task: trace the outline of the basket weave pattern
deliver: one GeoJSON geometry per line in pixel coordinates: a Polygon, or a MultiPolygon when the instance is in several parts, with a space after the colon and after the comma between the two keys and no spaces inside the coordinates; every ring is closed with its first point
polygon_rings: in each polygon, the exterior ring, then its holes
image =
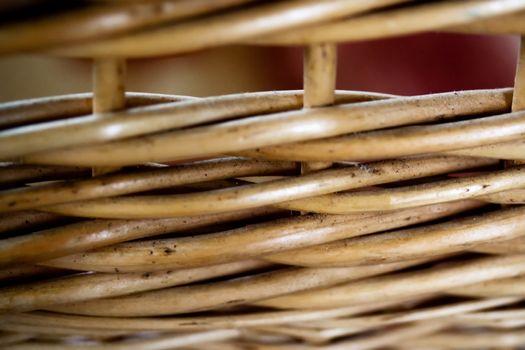
{"type": "Polygon", "coordinates": [[[335,90],[337,43],[389,37],[433,30],[473,33],[525,35],[525,0],[430,1],[386,0],[291,0],[270,2],[249,0],[146,0],[138,1],[104,1],[33,21],[14,22],[0,27],[0,54],[32,51],[93,59],[93,94],[75,94],[0,104],[0,229],[4,236],[0,241],[0,347],[7,349],[205,349],[215,350],[400,349],[517,349],[525,343],[525,186],[525,81],[525,50],[522,44],[514,88],[454,92],[407,97],[365,92],[335,90]],[[229,44],[304,45],[304,90],[243,93],[205,98],[125,92],[125,59],[175,54],[229,44]]]}

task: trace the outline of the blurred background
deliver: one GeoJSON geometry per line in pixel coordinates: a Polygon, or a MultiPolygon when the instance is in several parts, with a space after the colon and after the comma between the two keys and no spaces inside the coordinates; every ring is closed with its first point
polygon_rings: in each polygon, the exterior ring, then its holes
{"type": "MultiPolygon", "coordinates": [[[[339,45],[337,88],[342,89],[361,90],[408,95],[423,94],[455,90],[492,88],[512,86],[514,77],[519,41],[515,36],[491,36],[445,33],[424,33],[411,36],[339,45]]],[[[302,85],[302,48],[276,47],[233,46],[176,56],[152,59],[130,60],[128,64],[127,90],[199,96],[206,96],[251,91],[293,89],[300,89],[302,85]]],[[[0,101],[91,91],[91,64],[89,60],[68,59],[39,55],[17,55],[0,57],[0,101]]]]}

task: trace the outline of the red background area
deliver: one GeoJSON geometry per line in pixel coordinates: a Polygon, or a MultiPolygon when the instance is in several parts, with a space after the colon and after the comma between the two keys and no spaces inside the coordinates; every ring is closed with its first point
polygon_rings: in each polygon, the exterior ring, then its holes
{"type": "MultiPolygon", "coordinates": [[[[507,87],[513,85],[519,42],[518,37],[508,36],[490,36],[447,33],[427,33],[402,37],[339,45],[337,87],[341,89],[363,90],[408,95],[431,93],[455,90],[507,87]]],[[[285,88],[302,88],[302,48],[280,48],[275,50],[271,66],[282,72],[280,84],[285,88]]]]}

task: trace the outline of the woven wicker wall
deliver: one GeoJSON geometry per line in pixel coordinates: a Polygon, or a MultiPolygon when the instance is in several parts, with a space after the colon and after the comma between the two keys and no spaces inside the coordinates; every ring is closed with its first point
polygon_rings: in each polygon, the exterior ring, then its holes
{"type": "MultiPolygon", "coordinates": [[[[3,236],[0,242],[0,347],[7,349],[209,349],[213,350],[400,349],[517,349],[525,346],[525,180],[525,111],[525,50],[522,45],[514,87],[403,97],[376,93],[335,90],[337,44],[436,30],[469,33],[525,35],[525,0],[424,1],[394,0],[300,0],[264,1],[242,0],[89,1],[35,18],[14,17],[0,27],[0,53],[7,55],[27,52],[93,59],[93,93],[24,100],[0,105],[0,230],[3,236]],[[125,86],[126,59],[176,54],[232,44],[265,45],[299,45],[304,47],[304,90],[243,93],[205,98],[128,92],[125,86]]],[[[4,11],[29,11],[36,5],[29,0],[4,11]]]]}

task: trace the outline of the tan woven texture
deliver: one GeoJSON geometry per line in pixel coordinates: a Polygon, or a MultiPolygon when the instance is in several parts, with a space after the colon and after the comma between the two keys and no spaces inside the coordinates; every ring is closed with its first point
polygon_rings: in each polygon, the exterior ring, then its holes
{"type": "Polygon", "coordinates": [[[337,43],[390,37],[426,31],[525,34],[525,0],[408,1],[404,0],[288,0],[274,1],[232,0],[91,1],[70,11],[30,21],[12,21],[0,27],[0,54],[31,52],[93,59],[94,94],[75,94],[0,104],[0,232],[0,348],[5,349],[180,349],[240,350],[375,349],[518,349],[525,346],[525,206],[525,141],[525,49],[521,51],[514,88],[454,92],[407,97],[373,93],[335,90],[337,43]],[[175,54],[231,44],[270,45],[300,45],[304,47],[304,91],[256,92],[202,98],[126,92],[124,82],[126,58],[175,54]]]}

